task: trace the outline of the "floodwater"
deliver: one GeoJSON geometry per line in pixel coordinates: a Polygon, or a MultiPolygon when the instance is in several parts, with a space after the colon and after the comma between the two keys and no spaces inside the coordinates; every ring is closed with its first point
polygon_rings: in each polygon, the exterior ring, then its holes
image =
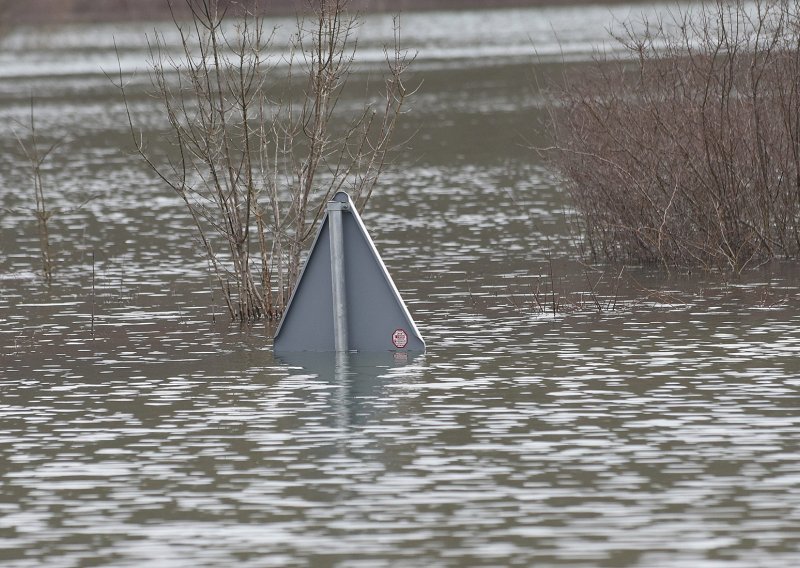
{"type": "MultiPolygon", "coordinates": [[[[132,154],[121,101],[105,74],[116,70],[115,39],[132,94],[137,121],[152,136],[163,128],[157,105],[146,93],[144,36],[153,25],[91,25],[15,31],[4,40],[0,63],[0,564],[13,567],[134,566],[372,567],[553,566],[796,566],[800,555],[800,273],[788,262],[761,267],[736,278],[651,268],[583,267],[575,261],[563,190],[529,145],[542,143],[542,101],[532,74],[547,77],[589,59],[606,26],[644,8],[615,6],[404,15],[404,41],[418,53],[414,78],[423,84],[400,135],[417,133],[391,165],[364,219],[429,347],[425,356],[353,356],[338,366],[330,356],[278,358],[270,350],[271,328],[239,329],[213,301],[203,261],[180,203],[132,154]],[[13,133],[23,136],[32,94],[42,140],[64,140],[45,164],[44,183],[51,205],[61,209],[50,224],[58,265],[51,287],[41,279],[30,182],[13,133]]],[[[378,67],[382,43],[390,37],[391,18],[374,15],[361,28],[361,68],[353,79],[356,91],[378,67]]]]}

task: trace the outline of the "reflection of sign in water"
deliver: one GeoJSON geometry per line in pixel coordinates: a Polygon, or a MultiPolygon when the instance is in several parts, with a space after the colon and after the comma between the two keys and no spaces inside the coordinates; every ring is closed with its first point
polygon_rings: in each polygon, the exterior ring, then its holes
{"type": "Polygon", "coordinates": [[[401,329],[396,329],[392,335],[392,343],[396,348],[401,349],[405,347],[408,343],[408,335],[405,330],[401,329]]]}
{"type": "MultiPolygon", "coordinates": [[[[341,430],[343,448],[346,452],[353,448],[358,452],[357,444],[353,446],[351,437],[347,430],[350,426],[367,424],[378,414],[378,423],[382,422],[388,409],[385,402],[390,398],[395,398],[397,391],[389,392],[388,387],[400,384],[414,384],[421,380],[424,355],[406,350],[356,353],[350,352],[281,352],[276,354],[275,361],[285,366],[289,376],[283,379],[290,384],[290,388],[316,392],[329,400],[320,410],[324,416],[331,416],[337,419],[335,423],[341,430]]],[[[387,445],[386,451],[379,453],[385,457],[392,453],[387,445]]],[[[391,445],[392,437],[379,440],[391,445]]]]}
{"type": "Polygon", "coordinates": [[[307,260],[274,339],[274,350],[278,352],[309,351],[349,351],[376,352],[394,350],[425,352],[425,344],[366,229],[353,202],[345,192],[338,192],[328,204],[326,212],[307,260]]]}

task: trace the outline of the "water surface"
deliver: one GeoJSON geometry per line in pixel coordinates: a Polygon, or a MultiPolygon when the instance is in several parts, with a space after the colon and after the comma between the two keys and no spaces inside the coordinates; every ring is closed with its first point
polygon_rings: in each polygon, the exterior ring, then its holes
{"type": "MultiPolygon", "coordinates": [[[[153,136],[163,129],[156,102],[146,95],[144,36],[153,25],[95,25],[19,30],[6,39],[0,59],[0,362],[0,558],[5,566],[348,566],[794,566],[800,550],[799,275],[793,263],[773,263],[735,278],[650,268],[583,267],[576,261],[563,190],[529,145],[542,143],[542,98],[531,75],[552,76],[563,70],[562,59],[579,66],[606,37],[604,27],[644,8],[624,6],[405,14],[404,37],[418,54],[414,78],[423,84],[400,135],[417,132],[408,148],[396,156],[364,218],[429,347],[428,354],[411,358],[353,355],[341,365],[328,356],[277,358],[270,351],[270,326],[232,326],[208,286],[205,264],[179,202],[131,153],[121,100],[103,72],[116,69],[115,38],[127,73],[138,124],[153,136]],[[40,277],[29,180],[13,134],[25,121],[34,92],[38,125],[47,139],[65,138],[44,171],[50,204],[63,209],[51,225],[58,266],[52,287],[40,277]]],[[[352,86],[356,93],[377,69],[392,20],[370,15],[361,31],[363,50],[352,86]]]]}

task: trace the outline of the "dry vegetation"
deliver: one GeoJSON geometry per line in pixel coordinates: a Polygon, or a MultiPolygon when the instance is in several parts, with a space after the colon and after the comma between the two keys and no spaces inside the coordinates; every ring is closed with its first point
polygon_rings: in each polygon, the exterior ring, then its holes
{"type": "Polygon", "coordinates": [[[39,138],[35,120],[34,101],[31,97],[29,123],[25,127],[28,131],[27,135],[21,135],[15,131],[15,135],[23,155],[28,164],[33,188],[34,200],[34,207],[32,212],[36,220],[42,263],[42,272],[45,280],[48,284],[52,282],[54,263],[50,240],[49,220],[57,212],[48,206],[44,187],[43,166],[55,149],[61,144],[61,139],[47,145],[43,144],[39,138]]]}
{"type": "MultiPolygon", "coordinates": [[[[174,60],[162,37],[151,40],[151,76],[178,156],[166,164],[161,156],[152,155],[137,131],[129,111],[130,126],[140,156],[182,200],[193,221],[197,235],[231,316],[241,321],[281,316],[301,268],[301,255],[315,233],[327,201],[340,189],[347,190],[362,209],[383,169],[395,127],[410,93],[401,79],[409,63],[399,45],[399,28],[395,45],[387,48],[385,79],[378,106],[366,105],[348,120],[337,119],[348,126],[333,131],[334,112],[352,67],[357,19],[346,11],[346,0],[318,0],[309,4],[310,11],[299,23],[289,49],[288,61],[269,60],[270,32],[255,11],[227,22],[224,9],[214,0],[186,0],[193,16],[190,25],[174,19],[182,39],[182,56],[174,60]]],[[[121,75],[118,83],[125,96],[125,87],[121,75]]]]}
{"type": "Polygon", "coordinates": [[[627,25],[623,35],[624,55],[599,55],[590,70],[566,77],[556,90],[550,117],[555,145],[548,154],[564,178],[576,209],[576,218],[590,255],[618,261],[675,265],[727,266],[736,271],[763,260],[778,257],[797,257],[800,252],[800,7],[798,0],[761,0],[755,3],[721,3],[692,6],[660,22],[647,22],[642,33],[627,25]]]}

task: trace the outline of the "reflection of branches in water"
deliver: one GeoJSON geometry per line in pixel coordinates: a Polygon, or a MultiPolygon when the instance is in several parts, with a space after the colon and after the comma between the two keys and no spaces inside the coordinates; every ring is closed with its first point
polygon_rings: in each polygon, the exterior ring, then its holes
{"type": "Polygon", "coordinates": [[[793,294],[792,290],[768,283],[732,285],[728,281],[723,281],[698,287],[696,282],[688,283],[688,289],[661,289],[646,285],[629,270],[608,267],[602,270],[585,268],[583,272],[584,282],[580,283],[574,275],[570,278],[559,278],[557,271],[554,277],[550,275],[549,268],[543,270],[532,280],[518,277],[512,286],[495,286],[507,290],[505,296],[495,293],[491,296],[478,293],[471,296],[470,307],[476,311],[491,313],[497,310],[499,300],[517,311],[550,316],[584,313],[610,313],[629,312],[633,310],[686,309],[692,306],[715,305],[736,305],[746,309],[773,309],[787,307],[793,294]]]}
{"type": "Polygon", "coordinates": [[[583,267],[582,274],[586,289],[569,290],[564,280],[556,274],[552,258],[548,258],[545,274],[540,273],[535,282],[528,283],[526,294],[512,300],[512,304],[519,309],[527,309],[536,313],[556,315],[565,313],[584,312],[595,312],[599,313],[619,311],[631,308],[634,301],[620,299],[620,289],[624,275],[624,267],[617,272],[614,268],[607,268],[601,271],[587,266],[583,267]]]}
{"type": "Polygon", "coordinates": [[[682,306],[687,304],[686,299],[682,299],[672,292],[648,288],[640,283],[625,267],[605,267],[601,269],[582,264],[581,274],[561,275],[552,259],[548,259],[535,276],[518,275],[508,284],[483,286],[495,290],[490,294],[470,293],[469,306],[476,311],[494,312],[498,307],[498,301],[517,311],[555,317],[561,315],[575,313],[614,313],[632,310],[637,307],[682,306]],[[496,290],[505,290],[502,294],[496,290]]]}
{"type": "Polygon", "coordinates": [[[13,345],[3,345],[3,351],[0,351],[0,360],[5,359],[9,359],[21,354],[32,349],[36,344],[37,335],[39,331],[38,329],[26,329],[22,328],[14,338],[13,345]]]}

